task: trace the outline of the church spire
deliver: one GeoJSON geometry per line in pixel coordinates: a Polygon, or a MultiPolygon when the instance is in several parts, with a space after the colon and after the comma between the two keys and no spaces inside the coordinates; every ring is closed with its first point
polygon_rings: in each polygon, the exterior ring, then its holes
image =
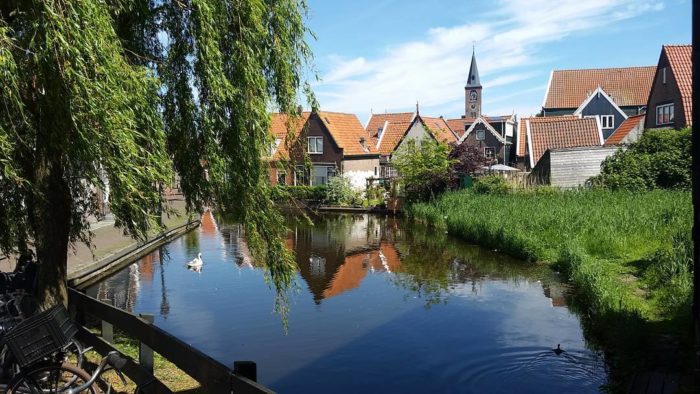
{"type": "Polygon", "coordinates": [[[479,75],[476,61],[474,47],[473,50],[470,67],[466,87],[481,87],[479,75]]]}
{"type": "Polygon", "coordinates": [[[474,49],[473,49],[467,84],[465,87],[465,118],[477,118],[481,116],[482,98],[482,88],[478,72],[474,49]]]}

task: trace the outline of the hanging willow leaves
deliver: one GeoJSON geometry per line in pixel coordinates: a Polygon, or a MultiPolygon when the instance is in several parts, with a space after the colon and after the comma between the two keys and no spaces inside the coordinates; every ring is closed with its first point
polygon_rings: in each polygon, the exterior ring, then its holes
{"type": "Polygon", "coordinates": [[[294,115],[299,97],[304,94],[311,103],[315,103],[304,78],[312,56],[305,39],[311,34],[304,25],[307,9],[304,1],[286,0],[109,0],[4,1],[0,8],[0,214],[0,249],[7,255],[33,245],[41,262],[40,287],[46,302],[65,300],[66,253],[70,242],[91,242],[87,218],[98,210],[97,192],[109,186],[110,208],[124,232],[142,240],[151,229],[160,226],[164,201],[161,189],[177,172],[189,212],[198,212],[205,206],[214,206],[244,224],[252,253],[265,264],[278,293],[283,294],[293,279],[295,264],[283,241],[285,227],[281,216],[273,209],[268,190],[266,163],[262,159],[269,145],[269,111],[275,109],[294,115]]]}

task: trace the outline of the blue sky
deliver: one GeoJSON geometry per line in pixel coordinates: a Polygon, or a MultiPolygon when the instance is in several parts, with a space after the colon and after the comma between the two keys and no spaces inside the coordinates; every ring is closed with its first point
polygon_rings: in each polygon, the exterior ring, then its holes
{"type": "Polygon", "coordinates": [[[356,113],[364,124],[371,112],[413,111],[417,100],[424,115],[458,117],[463,114],[464,87],[474,41],[483,90],[483,112],[488,115],[509,114],[514,111],[521,117],[539,112],[551,70],[656,65],[662,44],[691,43],[691,0],[497,0],[485,1],[463,0],[352,0],[309,0],[310,13],[308,23],[318,39],[310,41],[321,81],[312,83],[322,110],[356,113]]]}

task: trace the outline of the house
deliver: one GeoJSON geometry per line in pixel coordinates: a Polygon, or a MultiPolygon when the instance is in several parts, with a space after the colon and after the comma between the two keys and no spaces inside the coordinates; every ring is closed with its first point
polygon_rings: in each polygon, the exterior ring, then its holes
{"type": "Polygon", "coordinates": [[[608,146],[627,145],[636,142],[644,131],[646,114],[640,114],[638,115],[630,116],[606,139],[604,145],[608,146]]]}
{"type": "Polygon", "coordinates": [[[620,148],[617,146],[594,146],[590,147],[554,148],[547,149],[541,157],[529,175],[530,180],[534,183],[543,184],[561,188],[573,188],[585,185],[588,180],[600,173],[602,162],[608,157],[612,155],[620,148]]]}
{"type": "Polygon", "coordinates": [[[380,156],[380,163],[379,178],[391,178],[397,175],[391,164],[391,157],[401,150],[401,146],[411,140],[420,142],[427,139],[448,144],[457,143],[458,139],[443,117],[430,117],[421,115],[417,112],[372,114],[365,128],[367,135],[380,156]]]}
{"type": "Polygon", "coordinates": [[[662,128],[666,127],[678,129],[692,126],[692,45],[663,45],[651,90],[648,96],[646,123],[646,128],[662,128]]]}
{"type": "Polygon", "coordinates": [[[657,66],[639,67],[566,70],[552,70],[542,106],[541,115],[545,117],[567,115],[577,115],[583,117],[599,117],[604,138],[609,137],[627,117],[646,112],[647,100],[657,66]]]}
{"type": "Polygon", "coordinates": [[[391,158],[400,154],[409,141],[413,141],[418,145],[426,141],[435,141],[447,144],[457,144],[457,138],[443,118],[426,117],[416,114],[412,122],[396,144],[391,154],[391,158]]]}
{"type": "Polygon", "coordinates": [[[509,157],[511,141],[507,141],[506,137],[497,131],[486,118],[480,116],[476,119],[460,138],[459,144],[465,143],[471,146],[475,146],[483,153],[486,158],[492,160],[493,164],[505,164],[510,163],[509,157]]]}
{"type": "Polygon", "coordinates": [[[272,114],[270,131],[274,139],[270,154],[270,180],[272,184],[301,185],[319,185],[327,183],[331,177],[342,174],[350,179],[353,187],[360,189],[366,187],[366,179],[377,176],[379,168],[379,153],[371,144],[364,129],[355,115],[351,114],[323,111],[304,112],[296,119],[291,120],[284,114],[272,114]],[[308,169],[304,164],[304,157],[307,153],[312,166],[308,169]]]}
{"type": "Polygon", "coordinates": [[[486,116],[482,114],[482,94],[483,88],[480,81],[476,59],[473,51],[466,84],[464,88],[465,94],[465,114],[460,118],[447,120],[446,122],[450,128],[460,140],[459,142],[466,141],[477,146],[483,150],[485,157],[494,159],[503,164],[509,164],[510,148],[517,123],[515,115],[495,116],[486,116]],[[486,139],[476,139],[482,137],[486,139]]]}
{"type": "Polygon", "coordinates": [[[520,126],[517,140],[518,144],[517,151],[519,167],[523,169],[530,170],[535,167],[546,151],[555,149],[602,146],[604,141],[599,118],[581,118],[571,115],[569,116],[545,117],[533,117],[520,119],[520,126]]]}

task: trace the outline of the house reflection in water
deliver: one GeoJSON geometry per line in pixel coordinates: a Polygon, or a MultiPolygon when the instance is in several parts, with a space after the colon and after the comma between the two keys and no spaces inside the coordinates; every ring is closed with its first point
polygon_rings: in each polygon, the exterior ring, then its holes
{"type": "Polygon", "coordinates": [[[388,231],[390,221],[384,221],[370,215],[333,216],[312,226],[295,224],[286,243],[295,250],[300,274],[307,284],[315,302],[319,304],[324,299],[335,296],[359,287],[363,279],[371,272],[393,272],[401,266],[399,255],[390,239],[394,240],[394,234],[388,231]]]}

